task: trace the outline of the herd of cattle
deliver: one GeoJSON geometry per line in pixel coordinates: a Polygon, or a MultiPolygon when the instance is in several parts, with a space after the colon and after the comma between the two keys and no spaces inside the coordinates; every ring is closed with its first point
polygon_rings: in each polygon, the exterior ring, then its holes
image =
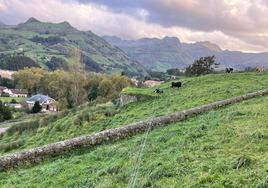
{"type": "MultiPolygon", "coordinates": [[[[182,87],[182,82],[178,81],[179,82],[171,82],[171,88],[178,88],[182,87]]],[[[155,89],[154,92],[158,94],[162,94],[163,92],[163,90],[159,88],[155,89]]]]}
{"type": "MultiPolygon", "coordinates": [[[[265,71],[266,70],[262,67],[256,67],[255,70],[257,73],[260,73],[265,71]]],[[[225,71],[226,73],[230,73],[234,72],[234,69],[232,68],[226,68],[225,71]]],[[[254,70],[254,69],[253,68],[253,70],[254,70]]]]}
{"type": "MultiPolygon", "coordinates": [[[[171,82],[171,88],[178,88],[182,87],[182,82],[180,81],[176,82],[171,82]]],[[[265,70],[265,69],[261,67],[258,67],[254,70],[259,73],[266,71],[265,70]]],[[[164,93],[164,91],[162,89],[158,88],[154,90],[155,93],[160,94],[164,93]]],[[[231,73],[235,71],[234,70],[233,68],[226,68],[225,72],[227,73],[231,73]]]]}

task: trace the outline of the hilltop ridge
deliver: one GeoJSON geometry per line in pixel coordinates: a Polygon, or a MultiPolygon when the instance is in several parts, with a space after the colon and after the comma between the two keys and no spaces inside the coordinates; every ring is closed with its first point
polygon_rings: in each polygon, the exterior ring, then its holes
{"type": "MultiPolygon", "coordinates": [[[[90,31],[80,31],[72,26],[68,22],[54,23],[43,22],[38,20],[35,18],[29,18],[26,22],[18,24],[18,25],[6,28],[0,28],[0,47],[1,51],[0,62],[0,68],[14,70],[9,64],[19,64],[16,62],[10,62],[9,55],[18,53],[25,58],[29,58],[34,62],[36,66],[51,70],[60,69],[67,69],[75,64],[88,71],[104,73],[115,73],[120,74],[123,72],[128,75],[147,75],[145,68],[120,49],[112,46],[99,36],[90,31]]],[[[24,68],[19,66],[16,68],[24,68]]]]}
{"type": "Polygon", "coordinates": [[[220,68],[223,69],[226,67],[232,67],[238,70],[243,70],[248,67],[263,67],[268,68],[267,60],[268,58],[268,53],[246,53],[235,51],[222,50],[220,46],[209,41],[202,41],[191,43],[185,43],[181,42],[179,38],[175,37],[165,37],[161,39],[157,38],[145,38],[134,40],[123,40],[118,37],[112,36],[103,36],[104,39],[112,45],[116,46],[120,48],[126,52],[130,56],[138,60],[142,64],[146,67],[151,70],[161,71],[165,71],[170,68],[179,68],[183,69],[194,62],[197,59],[201,57],[215,55],[216,59],[216,62],[220,64],[220,68]]]}

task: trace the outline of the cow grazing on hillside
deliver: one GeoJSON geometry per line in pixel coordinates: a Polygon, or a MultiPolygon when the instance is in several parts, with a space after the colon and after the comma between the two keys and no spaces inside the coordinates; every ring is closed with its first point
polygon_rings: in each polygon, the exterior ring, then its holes
{"type": "Polygon", "coordinates": [[[263,67],[257,67],[256,70],[256,72],[260,73],[265,71],[263,67]]]}
{"type": "Polygon", "coordinates": [[[163,90],[162,90],[158,88],[154,90],[155,93],[160,94],[164,93],[163,90]]]}
{"type": "Polygon", "coordinates": [[[177,87],[178,88],[182,87],[182,82],[178,81],[180,82],[172,82],[171,85],[172,88],[177,87]]]}
{"type": "Polygon", "coordinates": [[[226,68],[225,72],[227,73],[231,73],[235,70],[232,68],[226,68]]]}

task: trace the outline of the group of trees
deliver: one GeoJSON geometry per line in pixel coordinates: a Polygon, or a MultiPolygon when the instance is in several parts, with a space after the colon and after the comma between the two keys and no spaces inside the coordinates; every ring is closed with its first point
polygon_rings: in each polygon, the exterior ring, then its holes
{"type": "Polygon", "coordinates": [[[206,74],[209,74],[213,72],[214,70],[215,64],[216,66],[215,60],[215,56],[208,56],[206,57],[202,57],[194,62],[194,63],[186,68],[186,70],[185,74],[188,76],[198,76],[206,74]]]}
{"type": "Polygon", "coordinates": [[[30,58],[26,56],[22,55],[14,54],[1,54],[0,57],[0,69],[11,70],[15,71],[20,70],[26,67],[40,67],[37,62],[36,62],[30,58]]]}
{"type": "Polygon", "coordinates": [[[35,36],[30,40],[37,43],[40,43],[44,45],[53,45],[64,42],[65,40],[59,36],[51,36],[45,37],[35,36]]]}
{"type": "Polygon", "coordinates": [[[6,78],[0,76],[0,86],[3,86],[9,88],[14,88],[15,87],[14,84],[13,80],[6,78]]]}
{"type": "Polygon", "coordinates": [[[33,95],[39,93],[43,94],[48,95],[53,98],[59,102],[60,107],[65,108],[71,108],[78,105],[88,101],[100,100],[104,101],[111,100],[118,98],[120,93],[122,89],[132,84],[131,80],[124,76],[114,75],[103,75],[83,72],[78,70],[68,71],[58,70],[53,72],[49,72],[45,70],[38,68],[27,68],[14,74],[14,81],[17,88],[23,88],[28,90],[29,95],[33,95]]]}
{"type": "Polygon", "coordinates": [[[186,68],[185,72],[177,68],[173,68],[169,69],[165,72],[150,71],[148,72],[149,74],[145,79],[145,80],[149,79],[162,80],[168,80],[172,77],[170,76],[198,76],[206,74],[209,74],[213,72],[215,67],[219,64],[215,63],[215,56],[208,56],[206,57],[202,57],[194,62],[194,63],[190,65],[186,68]]]}

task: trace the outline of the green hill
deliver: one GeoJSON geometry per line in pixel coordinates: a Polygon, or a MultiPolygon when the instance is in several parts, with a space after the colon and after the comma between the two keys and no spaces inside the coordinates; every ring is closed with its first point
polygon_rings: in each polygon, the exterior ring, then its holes
{"type": "MultiPolygon", "coordinates": [[[[172,124],[166,127],[153,130],[150,134],[144,153],[137,182],[137,187],[248,187],[267,187],[268,166],[267,161],[267,136],[268,132],[267,121],[268,116],[267,97],[260,97],[219,110],[209,112],[182,122],[172,124]]],[[[159,87],[165,91],[163,95],[118,108],[109,105],[93,106],[86,106],[78,108],[69,113],[43,119],[38,123],[18,126],[12,129],[0,139],[1,149],[1,154],[35,147],[65,139],[97,132],[107,129],[124,125],[153,117],[169,114],[178,111],[262,89],[267,88],[268,74],[243,73],[227,75],[222,74],[183,79],[184,86],[178,90],[170,88],[170,83],[165,83],[159,87]],[[11,148],[6,147],[9,143],[16,143],[11,148]]],[[[126,187],[131,176],[137,154],[143,135],[138,135],[132,138],[72,153],[43,163],[37,166],[28,168],[22,168],[15,171],[0,173],[0,183],[1,187],[103,187],[126,187]]],[[[152,93],[153,88],[141,91],[130,89],[123,91],[127,93],[136,93],[140,92],[144,95],[152,93]]]]}
{"type": "Polygon", "coordinates": [[[80,66],[84,68],[88,71],[112,73],[119,73],[123,71],[130,75],[143,75],[147,73],[142,66],[132,59],[131,59],[122,51],[119,48],[113,47],[100,37],[89,31],[86,32],[75,29],[67,22],[57,23],[47,23],[41,22],[33,18],[31,18],[26,22],[13,27],[0,28],[0,68],[4,69],[17,70],[26,67],[40,67],[52,70],[57,69],[67,69],[74,66],[80,66]],[[22,59],[25,58],[31,58],[30,64],[22,64],[15,59],[22,59]],[[13,63],[15,66],[8,66],[13,63]]]}

